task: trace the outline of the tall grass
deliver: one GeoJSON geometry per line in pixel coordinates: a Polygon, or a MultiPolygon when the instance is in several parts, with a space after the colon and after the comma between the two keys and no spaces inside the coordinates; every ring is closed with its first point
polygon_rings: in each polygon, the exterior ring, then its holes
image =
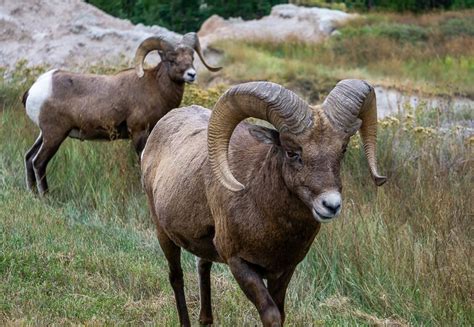
{"type": "MultiPolygon", "coordinates": [[[[288,326],[345,325],[409,325],[470,326],[474,324],[472,303],[473,279],[472,261],[473,169],[472,153],[474,140],[463,127],[444,127],[447,119],[473,120],[472,110],[459,114],[430,110],[421,107],[380,122],[378,152],[380,170],[389,175],[389,182],[381,188],[375,188],[369,178],[367,165],[358,138],[353,138],[343,163],[344,207],[342,216],[332,224],[323,226],[309,253],[297,270],[288,290],[288,326]]],[[[38,131],[26,116],[20,102],[20,96],[32,79],[0,83],[1,106],[0,117],[0,324],[42,325],[57,324],[147,324],[173,326],[178,324],[173,295],[167,279],[167,265],[156,239],[140,183],[139,165],[131,145],[125,141],[105,143],[66,141],[48,167],[51,191],[47,198],[39,199],[26,190],[23,169],[23,155],[34,140],[38,131]]],[[[215,265],[212,272],[213,304],[217,325],[259,325],[258,314],[241,292],[225,265],[215,265]]],[[[183,258],[187,298],[193,322],[197,321],[199,297],[194,257],[186,252],[183,258]]],[[[214,89],[187,88],[185,102],[211,106],[223,90],[222,86],[214,89]]]]}

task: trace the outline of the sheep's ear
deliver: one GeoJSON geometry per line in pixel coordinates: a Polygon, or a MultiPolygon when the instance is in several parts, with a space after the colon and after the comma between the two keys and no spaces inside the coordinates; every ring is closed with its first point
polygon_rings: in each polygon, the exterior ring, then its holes
{"type": "Polygon", "coordinates": [[[164,60],[175,60],[176,58],[176,53],[173,51],[166,51],[158,50],[158,54],[159,54],[161,59],[164,60]]]}
{"type": "Polygon", "coordinates": [[[249,128],[249,133],[257,140],[262,143],[269,144],[273,144],[279,146],[281,145],[279,134],[277,130],[268,128],[261,126],[254,125],[249,128]]]}

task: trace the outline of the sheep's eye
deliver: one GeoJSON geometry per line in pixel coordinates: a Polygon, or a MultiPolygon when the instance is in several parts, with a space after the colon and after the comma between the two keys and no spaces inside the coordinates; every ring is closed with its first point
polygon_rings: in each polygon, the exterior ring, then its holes
{"type": "Polygon", "coordinates": [[[295,160],[300,158],[300,157],[299,153],[291,151],[286,151],[286,154],[287,158],[292,159],[290,160],[295,160]]]}

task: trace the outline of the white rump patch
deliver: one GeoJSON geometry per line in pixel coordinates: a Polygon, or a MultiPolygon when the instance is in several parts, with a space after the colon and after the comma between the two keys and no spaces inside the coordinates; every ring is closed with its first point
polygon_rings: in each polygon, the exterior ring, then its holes
{"type": "Polygon", "coordinates": [[[28,95],[25,106],[27,114],[34,123],[39,126],[39,118],[40,112],[44,102],[51,96],[52,92],[52,76],[56,69],[44,73],[40,76],[28,91],[28,95]]]}

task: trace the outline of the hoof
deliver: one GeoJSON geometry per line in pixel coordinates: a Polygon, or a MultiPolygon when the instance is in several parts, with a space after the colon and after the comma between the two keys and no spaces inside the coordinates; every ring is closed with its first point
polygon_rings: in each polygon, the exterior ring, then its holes
{"type": "Polygon", "coordinates": [[[200,317],[199,320],[199,324],[202,326],[209,326],[213,324],[213,318],[211,317],[200,317]]]}

